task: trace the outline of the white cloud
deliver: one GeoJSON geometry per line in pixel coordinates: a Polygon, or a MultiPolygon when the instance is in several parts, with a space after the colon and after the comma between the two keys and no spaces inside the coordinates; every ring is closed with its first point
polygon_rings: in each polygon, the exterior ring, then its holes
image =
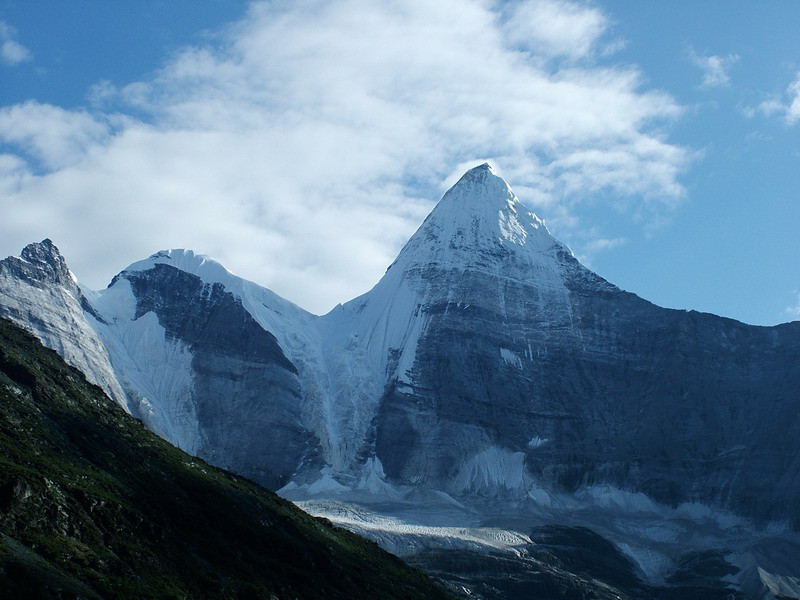
{"type": "Polygon", "coordinates": [[[14,28],[0,20],[0,61],[9,66],[13,66],[32,59],[30,51],[16,40],[16,32],[14,28]]]}
{"type": "Polygon", "coordinates": [[[538,57],[564,57],[572,59],[586,58],[595,49],[599,40],[608,27],[608,18],[598,10],[584,5],[562,0],[526,0],[512,3],[506,9],[506,19],[503,27],[505,35],[513,42],[538,57]]]}
{"type": "Polygon", "coordinates": [[[781,116],[786,122],[790,126],[800,121],[800,72],[798,72],[795,79],[787,88],[783,98],[772,98],[761,103],[757,109],[749,109],[744,112],[751,117],[759,112],[767,116],[781,116]]]}
{"type": "Polygon", "coordinates": [[[13,144],[51,171],[82,160],[85,152],[102,144],[109,134],[108,126],[87,112],[67,110],[50,105],[29,101],[29,102],[0,109],[0,139],[7,144],[13,144]]]}
{"type": "Polygon", "coordinates": [[[700,55],[690,48],[689,53],[690,60],[703,71],[703,76],[702,87],[711,87],[726,86],[730,84],[729,69],[739,60],[739,56],[735,54],[730,54],[726,56],[711,55],[711,56],[700,55]]]}
{"type": "Polygon", "coordinates": [[[126,264],[165,247],[188,247],[213,256],[230,268],[319,313],[371,287],[433,205],[454,168],[491,158],[525,202],[569,224],[577,207],[599,194],[627,199],[632,212],[668,210],[684,192],[677,178],[691,156],[666,140],[661,127],[682,114],[672,97],[643,89],[639,72],[628,66],[599,66],[593,58],[609,25],[600,11],[582,4],[550,0],[515,4],[520,21],[509,21],[508,10],[487,0],[400,0],[378,3],[367,0],[254,2],[244,20],[228,29],[220,46],[186,48],[153,78],[116,89],[101,81],[92,91],[93,113],[31,103],[0,110],[0,143],[17,150],[4,171],[0,160],[0,187],[15,191],[1,199],[0,239],[9,254],[32,240],[50,237],[60,245],[80,279],[97,288],[126,264]],[[20,173],[19,157],[40,163],[35,167],[20,173]],[[544,14],[554,26],[547,30],[537,24],[544,14]],[[532,32],[523,48],[521,22],[532,32]]]}

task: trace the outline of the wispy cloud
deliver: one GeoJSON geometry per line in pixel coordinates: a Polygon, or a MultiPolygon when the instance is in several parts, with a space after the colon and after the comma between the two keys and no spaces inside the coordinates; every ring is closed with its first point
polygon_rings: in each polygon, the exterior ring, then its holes
{"type": "Polygon", "coordinates": [[[800,72],[798,72],[794,81],[790,83],[782,97],[773,97],[763,102],[755,109],[749,108],[744,111],[746,115],[752,117],[759,113],[768,116],[777,116],[783,118],[788,125],[793,125],[800,121],[800,72]]]}
{"type": "Polygon", "coordinates": [[[682,111],[667,94],[645,89],[636,68],[599,63],[610,23],[593,5],[551,0],[517,2],[511,10],[483,0],[399,0],[377,3],[366,0],[253,2],[246,18],[227,29],[219,45],[185,48],[151,79],[116,88],[102,82],[92,91],[93,110],[71,111],[32,102],[0,110],[0,151],[7,150],[0,164],[0,185],[4,191],[0,237],[10,252],[35,239],[50,236],[64,249],[77,276],[96,288],[127,263],[164,247],[188,247],[211,255],[238,272],[315,311],[324,311],[372,286],[437,199],[456,166],[472,166],[477,160],[492,159],[527,204],[567,223],[577,207],[602,193],[628,199],[634,209],[668,210],[684,192],[678,178],[691,154],[666,140],[665,129],[682,111]]]}
{"type": "Polygon", "coordinates": [[[690,48],[688,52],[690,60],[703,71],[702,87],[706,88],[724,86],[730,85],[729,69],[739,60],[739,56],[735,54],[728,54],[727,56],[711,55],[700,55],[694,50],[690,48]]]}
{"type": "Polygon", "coordinates": [[[591,252],[596,252],[613,248],[623,245],[628,241],[624,238],[599,238],[593,240],[587,244],[587,250],[591,252]]]}
{"type": "Polygon", "coordinates": [[[800,320],[800,292],[795,292],[796,299],[795,303],[785,308],[784,312],[790,319],[795,320],[800,320]]]}
{"type": "Polygon", "coordinates": [[[598,235],[597,229],[591,228],[585,231],[583,242],[579,240],[577,248],[570,248],[576,253],[576,257],[587,267],[592,268],[595,259],[602,253],[606,252],[611,249],[624,245],[629,241],[625,238],[608,238],[596,237],[598,235]]]}
{"type": "Polygon", "coordinates": [[[32,59],[32,55],[30,51],[16,40],[16,30],[12,27],[3,21],[0,21],[0,61],[6,65],[10,66],[14,66],[32,59]]]}

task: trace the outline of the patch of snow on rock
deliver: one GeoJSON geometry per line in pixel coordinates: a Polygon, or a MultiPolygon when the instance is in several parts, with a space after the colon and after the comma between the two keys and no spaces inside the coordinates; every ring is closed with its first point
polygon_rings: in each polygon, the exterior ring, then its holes
{"type": "Polygon", "coordinates": [[[512,452],[507,449],[495,446],[491,446],[467,460],[452,483],[453,490],[464,493],[489,494],[500,492],[515,491],[520,492],[528,486],[524,463],[525,454],[521,452],[512,452]]]}
{"type": "Polygon", "coordinates": [[[501,358],[504,362],[506,364],[521,371],[523,367],[522,361],[519,356],[510,350],[506,348],[500,348],[500,352],[501,358]]]}

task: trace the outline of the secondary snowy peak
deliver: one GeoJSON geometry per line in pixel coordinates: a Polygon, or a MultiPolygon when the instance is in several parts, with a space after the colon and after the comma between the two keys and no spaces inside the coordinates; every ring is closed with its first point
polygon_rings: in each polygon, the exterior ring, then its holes
{"type": "Polygon", "coordinates": [[[103,299],[121,278],[126,279],[129,274],[145,272],[155,269],[159,265],[166,265],[197,277],[205,284],[213,285],[220,284],[229,292],[240,299],[243,305],[262,326],[271,331],[282,329],[286,324],[287,319],[293,323],[301,322],[305,323],[316,318],[312,314],[264,287],[235,275],[214,259],[187,249],[170,249],[156,252],[147,258],[133,263],[116,276],[109,285],[109,289],[99,293],[98,305],[109,305],[108,299],[103,299]]]}
{"type": "Polygon", "coordinates": [[[505,181],[495,173],[489,165],[485,163],[466,172],[461,178],[444,196],[403,250],[395,263],[404,269],[429,267],[485,270],[510,257],[514,257],[529,265],[539,263],[554,250],[569,251],[549,234],[542,220],[522,204],[505,181]]]}
{"type": "Polygon", "coordinates": [[[206,255],[198,254],[191,250],[181,249],[171,249],[157,252],[145,259],[136,262],[127,267],[124,271],[146,271],[151,269],[157,264],[166,264],[199,277],[207,283],[227,283],[235,276],[219,263],[206,255]]]}
{"type": "Polygon", "coordinates": [[[310,315],[264,288],[236,276],[211,259],[188,250],[160,251],[118,273],[109,287],[91,297],[104,322],[101,333],[116,366],[121,365],[122,381],[145,425],[182,449],[271,487],[283,486],[314,443],[313,436],[303,427],[301,385],[289,351],[305,344],[304,327],[310,315]]]}

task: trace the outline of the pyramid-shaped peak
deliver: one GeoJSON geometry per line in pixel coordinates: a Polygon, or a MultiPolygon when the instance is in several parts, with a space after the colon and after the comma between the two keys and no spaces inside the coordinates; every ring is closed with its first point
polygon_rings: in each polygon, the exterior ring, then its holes
{"type": "Polygon", "coordinates": [[[469,170],[447,191],[420,228],[406,245],[395,263],[405,269],[426,268],[436,264],[437,268],[494,269],[502,271],[508,261],[520,264],[538,264],[545,260],[549,261],[554,251],[561,246],[548,232],[541,219],[521,203],[505,180],[497,174],[487,162],[469,170]]]}
{"type": "Polygon", "coordinates": [[[497,174],[489,163],[484,163],[470,169],[446,192],[429,217],[429,222],[442,220],[465,227],[469,221],[469,229],[482,236],[496,237],[498,223],[515,224],[515,228],[543,228],[544,223],[541,219],[521,203],[507,182],[497,174]]]}

